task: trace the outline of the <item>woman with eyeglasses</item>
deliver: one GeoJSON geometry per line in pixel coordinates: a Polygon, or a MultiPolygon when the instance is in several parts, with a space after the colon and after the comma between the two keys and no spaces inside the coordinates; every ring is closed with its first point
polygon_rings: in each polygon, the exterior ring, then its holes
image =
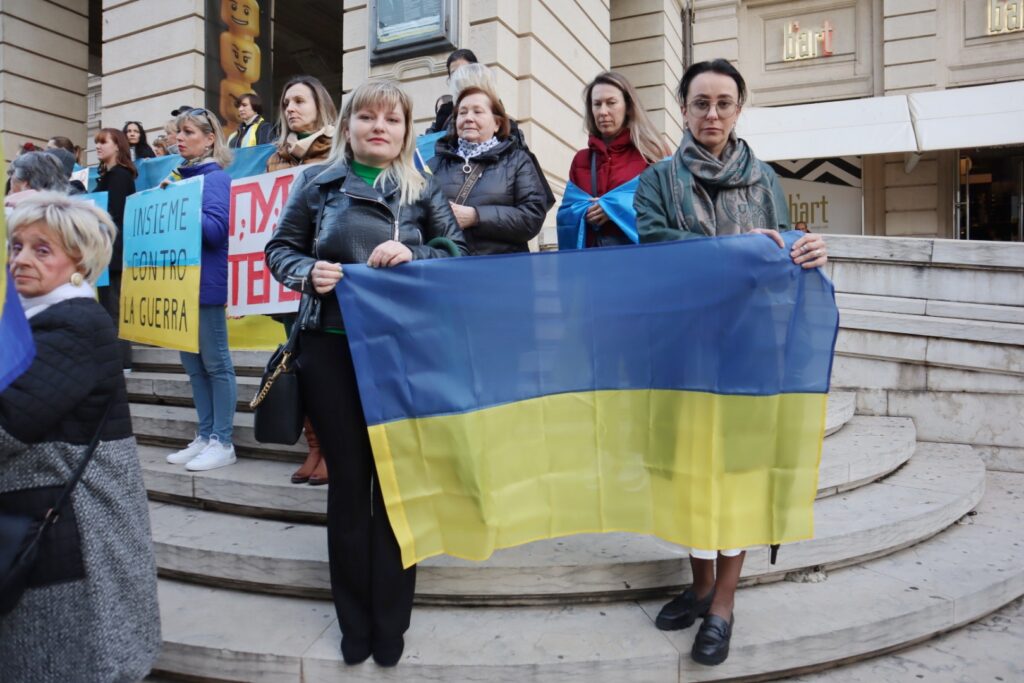
{"type": "Polygon", "coordinates": [[[334,147],[325,167],[308,168],[295,180],[275,233],[265,248],[267,264],[277,281],[303,294],[299,312],[300,381],[303,404],[318,436],[330,477],[327,514],[328,546],[332,593],[342,633],[341,652],[346,663],[354,666],[372,656],[379,666],[394,666],[400,660],[410,619],[415,581],[415,567],[403,569],[400,549],[389,522],[378,481],[342,313],[334,290],[348,264],[365,264],[378,268],[400,268],[409,261],[467,254],[467,248],[445,196],[416,170],[413,160],[415,148],[411,100],[393,81],[371,80],[357,87],[350,95],[339,118],[334,147]]]}
{"type": "MultiPolygon", "coordinates": [[[[579,214],[572,210],[564,217],[565,203],[572,200],[567,192],[563,199],[563,207],[559,213],[560,248],[575,248],[581,239],[585,248],[635,243],[635,233],[631,236],[604,211],[596,199],[625,185],[624,193],[633,187],[629,184],[652,164],[671,154],[641,105],[637,91],[623,75],[610,71],[599,74],[584,89],[585,115],[586,128],[589,135],[587,148],[578,151],[570,165],[569,176],[571,183],[588,196],[589,206],[580,202],[586,208],[584,216],[586,229],[583,236],[579,235],[579,214]],[[569,217],[576,219],[570,221],[568,234],[560,225],[569,217]]],[[[627,204],[631,203],[631,194],[625,194],[627,204]]]]}
{"type": "Polygon", "coordinates": [[[167,463],[184,465],[188,471],[210,470],[232,464],[237,461],[232,440],[237,388],[235,374],[229,350],[226,313],[229,204],[231,179],[224,169],[231,161],[231,153],[225,144],[219,120],[206,109],[196,108],[179,114],[176,118],[178,151],[185,162],[171,174],[176,180],[203,177],[201,266],[199,304],[199,353],[181,352],[181,361],[190,379],[192,394],[198,417],[198,433],[195,439],[183,449],[167,456],[167,463]]]}
{"type": "Polygon", "coordinates": [[[140,122],[134,121],[129,121],[124,126],[122,131],[127,137],[130,147],[130,155],[132,161],[148,158],[155,158],[155,153],[149,145],[147,141],[146,133],[140,122]]]}
{"type": "MultiPolygon", "coordinates": [[[[649,168],[641,177],[634,201],[640,242],[645,243],[748,233],[761,233],[784,249],[779,231],[790,230],[786,198],[770,165],[757,159],[746,142],[736,136],[735,127],[747,94],[744,78],[727,60],[718,59],[695,64],[687,69],[676,91],[686,128],[681,144],[673,156],[649,168]]],[[[659,630],[681,630],[702,619],[691,653],[695,662],[716,666],[727,659],[732,632],[735,594],[745,555],[743,549],[689,549],[694,584],[662,608],[655,622],[659,630]]],[[[827,262],[825,243],[820,235],[806,234],[794,243],[790,254],[794,263],[806,269],[821,267],[827,262]]]]}

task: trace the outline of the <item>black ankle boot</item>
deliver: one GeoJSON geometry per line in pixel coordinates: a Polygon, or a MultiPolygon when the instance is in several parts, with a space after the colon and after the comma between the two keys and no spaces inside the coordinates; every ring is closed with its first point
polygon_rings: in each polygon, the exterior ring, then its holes
{"type": "Polygon", "coordinates": [[[396,665],[401,658],[404,648],[404,639],[402,635],[390,638],[374,638],[372,647],[374,660],[379,666],[386,667],[392,667],[396,665]]]}
{"type": "Polygon", "coordinates": [[[662,607],[656,619],[656,627],[661,630],[677,630],[686,628],[693,624],[696,619],[703,617],[707,614],[714,596],[714,588],[705,598],[699,599],[691,587],[662,607]]]}
{"type": "Polygon", "coordinates": [[[731,616],[728,622],[720,616],[713,614],[709,614],[704,619],[695,639],[691,653],[692,659],[698,663],[711,666],[723,663],[728,657],[730,643],[735,617],[731,616]]]}
{"type": "Polygon", "coordinates": [[[343,635],[340,647],[345,663],[349,665],[353,665],[361,663],[367,659],[371,653],[371,647],[369,638],[348,637],[343,635]]]}

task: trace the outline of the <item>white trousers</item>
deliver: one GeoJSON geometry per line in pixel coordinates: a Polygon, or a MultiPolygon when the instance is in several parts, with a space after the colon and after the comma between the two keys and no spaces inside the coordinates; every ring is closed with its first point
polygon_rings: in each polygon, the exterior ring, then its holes
{"type": "Polygon", "coordinates": [[[703,560],[715,560],[720,555],[724,557],[735,557],[744,551],[742,549],[707,550],[695,548],[690,548],[689,553],[692,557],[703,560]]]}

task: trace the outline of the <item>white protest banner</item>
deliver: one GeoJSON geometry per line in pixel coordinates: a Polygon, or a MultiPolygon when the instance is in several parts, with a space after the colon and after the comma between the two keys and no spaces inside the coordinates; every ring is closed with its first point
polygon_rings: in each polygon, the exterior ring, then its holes
{"type": "Polygon", "coordinates": [[[264,249],[275,229],[289,195],[289,189],[296,176],[305,169],[300,167],[239,179],[232,182],[230,205],[228,275],[228,315],[234,316],[296,312],[301,295],[275,281],[265,263],[264,249]]]}

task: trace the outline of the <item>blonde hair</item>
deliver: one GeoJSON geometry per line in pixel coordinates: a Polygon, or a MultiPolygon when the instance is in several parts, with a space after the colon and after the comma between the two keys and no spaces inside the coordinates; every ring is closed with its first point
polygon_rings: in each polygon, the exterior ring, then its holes
{"type": "Polygon", "coordinates": [[[599,74],[587,85],[584,91],[585,116],[586,130],[591,136],[602,137],[595,120],[592,105],[592,92],[596,85],[605,84],[616,88],[622,92],[626,107],[626,112],[623,126],[629,129],[632,143],[648,162],[653,163],[659,161],[671,153],[641,104],[638,93],[629,81],[618,72],[607,71],[599,74]]]}
{"type": "Polygon", "coordinates": [[[13,240],[22,229],[41,222],[57,236],[61,248],[80,268],[89,284],[94,284],[109,264],[117,229],[109,214],[88,201],[55,192],[40,192],[21,200],[8,218],[9,240],[13,240]]]}
{"type": "Polygon", "coordinates": [[[185,122],[191,123],[204,134],[214,134],[214,141],[210,157],[224,169],[230,164],[232,159],[232,152],[226,145],[221,126],[217,116],[205,108],[197,107],[177,115],[175,124],[179,132],[185,122]]]}
{"type": "Polygon", "coordinates": [[[492,72],[487,66],[477,63],[470,63],[456,70],[450,77],[450,87],[453,100],[458,100],[461,93],[468,88],[473,87],[492,93],[497,91],[496,82],[492,72]]]}
{"type": "Polygon", "coordinates": [[[401,195],[400,200],[403,205],[418,200],[426,186],[426,181],[414,164],[415,138],[413,127],[411,98],[392,80],[376,80],[365,82],[352,91],[344,105],[338,121],[339,134],[335,135],[331,153],[326,163],[331,164],[342,162],[349,163],[353,160],[353,151],[345,136],[350,128],[350,119],[357,112],[364,109],[378,110],[383,109],[387,111],[398,108],[403,112],[405,127],[402,147],[398,155],[378,177],[373,185],[380,186],[386,181],[392,181],[399,186],[401,195]]]}

